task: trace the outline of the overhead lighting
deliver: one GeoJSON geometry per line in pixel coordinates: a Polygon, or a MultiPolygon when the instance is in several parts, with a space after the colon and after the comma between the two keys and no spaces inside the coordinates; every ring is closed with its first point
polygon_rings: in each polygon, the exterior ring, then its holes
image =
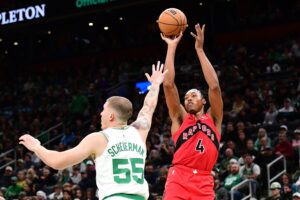
{"type": "Polygon", "coordinates": [[[39,38],[38,43],[41,43],[41,40],[39,38]]]}
{"type": "Polygon", "coordinates": [[[89,22],[88,25],[89,26],[91,27],[94,26],[93,22],[89,22]]]}
{"type": "Polygon", "coordinates": [[[108,30],[110,28],[108,26],[104,26],[104,30],[108,30]]]}
{"type": "Polygon", "coordinates": [[[203,6],[203,2],[200,2],[199,5],[202,6],[203,6]]]}
{"type": "Polygon", "coordinates": [[[0,38],[0,42],[4,41],[2,40],[4,39],[0,38]]]}
{"type": "Polygon", "coordinates": [[[49,30],[47,32],[49,36],[52,32],[50,31],[52,30],[49,30]]]}
{"type": "Polygon", "coordinates": [[[13,44],[14,46],[18,46],[19,44],[16,40],[13,44]]]}
{"type": "Polygon", "coordinates": [[[122,21],[123,19],[123,17],[119,17],[119,20],[122,21]]]}
{"type": "Polygon", "coordinates": [[[3,52],[6,54],[8,54],[8,51],[6,50],[3,52]]]}

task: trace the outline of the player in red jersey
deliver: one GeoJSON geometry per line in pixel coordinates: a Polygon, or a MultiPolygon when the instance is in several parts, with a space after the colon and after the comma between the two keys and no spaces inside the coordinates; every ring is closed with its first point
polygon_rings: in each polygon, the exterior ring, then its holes
{"type": "Polygon", "coordinates": [[[164,200],[174,200],[178,199],[191,200],[197,200],[202,199],[209,200],[213,200],[215,195],[213,189],[214,181],[211,172],[217,160],[219,147],[222,120],[223,116],[223,104],[220,87],[217,75],[213,67],[203,51],[205,25],[201,27],[198,23],[195,27],[196,34],[190,32],[195,39],[195,47],[205,79],[208,85],[208,99],[211,106],[205,113],[204,108],[206,100],[198,89],[191,89],[185,94],[184,101],[184,107],[180,102],[179,94],[175,82],[175,69],[174,64],[176,48],[182,37],[182,33],[177,37],[173,38],[169,38],[161,34],[162,39],[166,42],[168,46],[165,64],[165,70],[168,70],[163,83],[167,106],[172,123],[171,130],[173,139],[176,146],[174,156],[165,187],[164,200]]]}

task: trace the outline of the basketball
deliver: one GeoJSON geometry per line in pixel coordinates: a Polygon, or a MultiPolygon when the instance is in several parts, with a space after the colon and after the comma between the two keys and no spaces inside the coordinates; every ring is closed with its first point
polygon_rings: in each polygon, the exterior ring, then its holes
{"type": "Polygon", "coordinates": [[[184,13],[180,10],[176,8],[168,8],[161,13],[158,20],[157,21],[160,31],[166,36],[170,37],[171,36],[178,36],[182,30],[183,33],[188,25],[187,23],[187,19],[184,13]]]}

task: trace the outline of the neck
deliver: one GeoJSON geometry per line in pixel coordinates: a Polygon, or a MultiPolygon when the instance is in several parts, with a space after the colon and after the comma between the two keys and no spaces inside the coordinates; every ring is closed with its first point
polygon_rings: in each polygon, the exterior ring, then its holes
{"type": "Polygon", "coordinates": [[[203,108],[201,111],[195,114],[196,118],[198,119],[203,115],[205,114],[203,110],[203,108]]]}
{"type": "Polygon", "coordinates": [[[111,127],[116,128],[122,128],[128,125],[127,124],[126,122],[118,122],[111,127]]]}

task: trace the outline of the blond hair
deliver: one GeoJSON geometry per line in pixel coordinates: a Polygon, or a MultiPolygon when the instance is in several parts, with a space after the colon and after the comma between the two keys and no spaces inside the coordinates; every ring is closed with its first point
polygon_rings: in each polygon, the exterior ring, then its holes
{"type": "Polygon", "coordinates": [[[115,110],[117,113],[117,118],[122,121],[125,122],[127,122],[130,118],[132,116],[132,112],[133,108],[132,107],[132,103],[127,98],[118,96],[114,96],[109,98],[108,98],[106,102],[108,102],[108,106],[115,110]]]}

